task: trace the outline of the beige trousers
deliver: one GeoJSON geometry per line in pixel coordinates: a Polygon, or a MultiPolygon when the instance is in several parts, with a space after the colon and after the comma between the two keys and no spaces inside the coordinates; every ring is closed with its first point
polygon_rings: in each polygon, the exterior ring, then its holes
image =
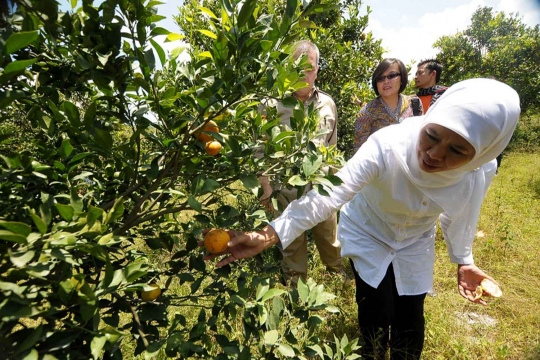
{"type": "MultiPolygon", "coordinates": [[[[331,217],[315,226],[311,229],[314,242],[319,252],[322,261],[326,266],[328,270],[338,272],[342,270],[343,266],[341,254],[341,245],[337,238],[337,214],[333,213],[331,217]]],[[[285,280],[296,283],[300,275],[305,280],[307,276],[308,255],[307,242],[307,235],[305,231],[289,245],[286,249],[282,250],[283,260],[281,265],[284,273],[285,280]]],[[[292,201],[296,199],[296,190],[282,189],[277,199],[284,208],[292,201]]]]}

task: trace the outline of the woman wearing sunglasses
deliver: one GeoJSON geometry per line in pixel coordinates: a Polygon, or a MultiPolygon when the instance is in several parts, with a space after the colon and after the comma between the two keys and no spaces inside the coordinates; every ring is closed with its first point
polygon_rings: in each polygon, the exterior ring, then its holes
{"type": "MultiPolygon", "coordinates": [[[[355,130],[355,138],[354,147],[355,153],[371,134],[386,126],[399,123],[405,118],[413,116],[413,109],[411,99],[415,96],[408,96],[400,94],[408,85],[407,69],[401,60],[393,58],[387,58],[380,63],[375,70],[372,76],[372,85],[375,92],[378,97],[368,103],[362,108],[356,121],[355,130]]],[[[419,114],[422,114],[421,104],[419,101],[419,114]]]]}

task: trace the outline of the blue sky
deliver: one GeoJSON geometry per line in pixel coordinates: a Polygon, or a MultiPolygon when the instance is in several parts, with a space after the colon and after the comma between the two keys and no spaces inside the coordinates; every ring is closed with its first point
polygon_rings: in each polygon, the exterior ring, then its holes
{"type": "MultiPolygon", "coordinates": [[[[418,0],[364,0],[361,11],[366,14],[368,5],[372,11],[369,18],[368,30],[372,31],[375,37],[383,40],[382,44],[387,51],[384,57],[396,57],[408,64],[436,55],[436,50],[432,48],[433,43],[440,37],[444,35],[452,35],[459,31],[465,30],[470,23],[471,16],[478,7],[485,6],[491,7],[496,11],[503,11],[507,14],[512,13],[519,13],[527,25],[532,26],[540,23],[540,0],[438,0],[434,1],[418,0]]],[[[158,12],[169,17],[160,24],[170,30],[177,29],[170,15],[177,14],[178,0],[163,0],[167,3],[158,8],[158,12]]]]}
{"type": "MultiPolygon", "coordinates": [[[[372,11],[369,18],[368,31],[372,31],[375,37],[383,40],[382,44],[386,51],[384,57],[396,57],[408,64],[430,57],[436,56],[436,50],[432,48],[433,43],[440,37],[444,35],[452,35],[459,31],[465,30],[470,23],[471,16],[478,7],[485,6],[491,7],[496,11],[503,11],[507,14],[512,13],[519,13],[525,23],[531,27],[540,24],[540,0],[440,0],[436,1],[416,0],[364,0],[360,11],[365,14],[369,5],[372,11]]],[[[183,2],[179,0],[162,0],[165,4],[158,7],[158,13],[168,18],[160,22],[160,26],[176,32],[178,29],[171,16],[178,14],[177,7],[183,2]]],[[[69,9],[69,0],[60,0],[65,9],[69,9]]],[[[173,46],[169,42],[166,47],[173,46]]],[[[79,6],[82,0],[78,0],[79,6]]]]}

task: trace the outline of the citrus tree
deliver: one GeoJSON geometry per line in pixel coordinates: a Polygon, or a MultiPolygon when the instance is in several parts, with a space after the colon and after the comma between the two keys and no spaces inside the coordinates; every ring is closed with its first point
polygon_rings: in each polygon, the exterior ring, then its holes
{"type": "Polygon", "coordinates": [[[200,6],[185,14],[187,20],[205,17],[206,25],[178,34],[159,26],[156,0],[105,0],[94,6],[93,0],[71,1],[73,11],[61,12],[55,0],[19,0],[6,18],[0,41],[1,178],[0,187],[0,344],[5,359],[52,359],[123,358],[127,349],[150,358],[159,353],[169,357],[264,358],[315,356],[327,358],[351,357],[357,343],[346,338],[321,340],[315,331],[324,318],[316,310],[338,311],[328,304],[332,296],[310,281],[289,292],[275,288],[270,265],[255,261],[217,270],[204,262],[198,243],[203,227],[258,228],[266,219],[256,200],[260,187],[256,175],[271,174],[294,187],[313,182],[323,193],[340,180],[334,176],[325,176],[320,167],[339,165],[339,156],[334,149],[317,149],[311,141],[319,131],[313,109],[306,109],[290,95],[305,84],[301,81],[305,59],[291,60],[288,49],[296,29],[316,26],[309,16],[333,7],[328,5],[302,6],[295,0],[288,0],[280,14],[263,11],[256,0],[220,0],[214,10],[200,6]],[[295,109],[291,129],[281,129],[277,115],[270,112],[264,117],[257,111],[261,100],[272,97],[295,109]],[[179,45],[168,55],[160,44],[162,38],[179,45]],[[187,290],[180,295],[168,291],[175,286],[187,290]],[[197,47],[180,41],[197,37],[197,47]],[[264,151],[264,158],[254,158],[254,150],[264,151]],[[235,281],[227,280],[233,270],[235,281]]]}
{"type": "Polygon", "coordinates": [[[538,94],[540,90],[540,76],[536,70],[540,65],[540,26],[528,27],[517,14],[500,12],[496,13],[491,7],[481,7],[476,10],[471,19],[471,25],[464,31],[451,36],[443,36],[435,42],[434,47],[440,49],[437,57],[445,66],[440,82],[447,85],[472,77],[493,77],[510,85],[519,93],[520,97],[522,110],[537,109],[540,105],[538,94]]]}
{"type": "MultiPolygon", "coordinates": [[[[335,7],[321,11],[322,7],[317,7],[325,2],[320,0],[314,0],[303,5],[309,14],[302,22],[302,26],[293,26],[289,31],[289,36],[298,40],[303,39],[309,39],[317,45],[320,51],[320,65],[316,85],[331,96],[336,103],[338,114],[338,148],[344,153],[345,159],[353,156],[354,128],[357,115],[362,105],[373,99],[375,95],[371,88],[370,76],[381,59],[383,51],[380,39],[375,39],[371,32],[366,31],[371,10],[367,7],[364,14],[363,2],[359,0],[342,0],[337,2],[335,7]]],[[[180,14],[174,17],[180,28],[187,34],[193,29],[208,26],[211,21],[210,17],[193,18],[186,15],[199,7],[200,1],[192,0],[187,2],[180,10],[180,14]]],[[[262,11],[273,16],[279,16],[285,10],[287,2],[283,0],[262,0],[257,3],[262,11]]],[[[198,46],[204,43],[204,34],[194,32],[188,43],[198,46]]],[[[202,4],[213,11],[219,8],[219,0],[204,0],[202,4]]]]}

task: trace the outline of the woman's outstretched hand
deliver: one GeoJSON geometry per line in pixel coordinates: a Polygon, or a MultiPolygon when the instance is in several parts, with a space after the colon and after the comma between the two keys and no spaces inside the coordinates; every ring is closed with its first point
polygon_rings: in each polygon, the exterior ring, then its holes
{"type": "Polygon", "coordinates": [[[496,284],[498,283],[495,280],[486,274],[479,268],[473,264],[468,265],[458,265],[458,288],[461,296],[467,299],[472,302],[477,303],[484,305],[488,304],[481,298],[477,297],[475,292],[477,287],[480,286],[482,280],[486,278],[492,281],[496,284]]]}
{"type": "MultiPolygon", "coordinates": [[[[228,249],[221,253],[205,255],[204,260],[209,260],[224,255],[228,255],[216,264],[217,267],[221,267],[240,259],[246,258],[250,258],[258,254],[267,248],[279,242],[279,238],[273,228],[269,226],[267,226],[260,231],[246,232],[234,230],[227,230],[227,232],[231,238],[228,243],[228,249]]],[[[209,229],[203,231],[204,236],[210,230],[209,229]]],[[[205,242],[200,242],[199,245],[203,246],[205,242]]]]}

